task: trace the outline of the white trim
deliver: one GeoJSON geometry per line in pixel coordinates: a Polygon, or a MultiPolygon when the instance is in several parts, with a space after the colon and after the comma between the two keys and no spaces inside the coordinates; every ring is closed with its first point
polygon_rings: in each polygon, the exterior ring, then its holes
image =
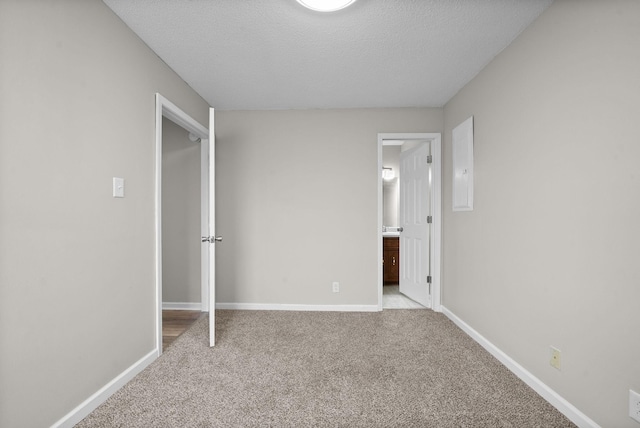
{"type": "Polygon", "coordinates": [[[198,302],[162,302],[162,310],[195,310],[202,311],[203,307],[202,303],[198,302]]]}
{"type": "Polygon", "coordinates": [[[162,242],[161,223],[162,202],[161,198],[162,168],[162,117],[165,117],[192,134],[204,141],[209,138],[209,131],[181,109],[157,92],[155,95],[156,103],[155,158],[155,201],[154,212],[155,232],[155,286],[156,290],[155,297],[156,317],[155,315],[156,341],[156,349],[158,357],[162,352],[162,242]]]}
{"type": "Polygon", "coordinates": [[[441,306],[442,313],[446,316],[497,359],[513,373],[570,420],[580,427],[600,428],[600,426],[552,389],[523,367],[483,336],[445,307],[441,306]]]}
{"type": "Polygon", "coordinates": [[[378,310],[382,311],[383,279],[382,263],[383,251],[382,245],[383,207],[382,189],[383,185],[382,174],[383,161],[382,156],[382,150],[383,142],[389,141],[389,145],[402,145],[406,140],[421,141],[430,140],[431,147],[433,179],[432,198],[431,203],[433,215],[433,237],[430,250],[432,273],[432,282],[431,309],[437,312],[441,312],[441,277],[442,231],[442,138],[440,133],[378,133],[378,248],[378,310]]]}
{"type": "Polygon", "coordinates": [[[321,311],[344,312],[379,312],[378,305],[317,305],[295,304],[272,304],[250,303],[221,303],[219,302],[215,304],[215,309],[230,310],[262,310],[285,311],[321,311]]]}
{"type": "Polygon", "coordinates": [[[158,352],[154,349],[104,386],[59,420],[52,425],[51,428],[62,428],[73,427],[105,401],[118,390],[143,370],[157,358],[158,352]]]}
{"type": "Polygon", "coordinates": [[[383,244],[382,232],[383,222],[383,188],[384,182],[382,177],[383,159],[383,147],[381,134],[378,134],[378,165],[377,169],[378,179],[377,184],[378,205],[377,222],[378,228],[377,247],[378,293],[378,311],[383,311],[383,244]]]}
{"type": "Polygon", "coordinates": [[[155,208],[154,223],[155,229],[155,286],[156,290],[155,297],[156,319],[155,323],[156,331],[156,345],[157,355],[160,356],[162,349],[162,311],[161,307],[162,303],[162,228],[161,215],[162,211],[161,194],[162,172],[162,128],[163,106],[164,97],[156,92],[156,130],[155,134],[156,138],[155,151],[156,164],[155,185],[155,208]]]}

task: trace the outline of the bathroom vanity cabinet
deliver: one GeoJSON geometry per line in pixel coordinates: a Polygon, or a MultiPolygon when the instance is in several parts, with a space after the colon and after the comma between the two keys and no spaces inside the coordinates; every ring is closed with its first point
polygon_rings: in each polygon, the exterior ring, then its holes
{"type": "Polygon", "coordinates": [[[399,283],[399,237],[383,237],[383,280],[384,284],[395,284],[399,283]]]}

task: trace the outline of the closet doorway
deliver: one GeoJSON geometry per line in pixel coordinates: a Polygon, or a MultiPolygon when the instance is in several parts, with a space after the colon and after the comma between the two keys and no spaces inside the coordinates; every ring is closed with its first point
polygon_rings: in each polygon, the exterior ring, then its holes
{"type": "MultiPolygon", "coordinates": [[[[213,239],[212,229],[215,224],[214,211],[214,140],[210,138],[210,131],[161,95],[156,93],[156,126],[155,137],[156,143],[155,160],[156,165],[155,188],[155,266],[156,288],[155,298],[156,312],[156,350],[159,357],[163,352],[163,309],[209,311],[209,344],[213,347],[215,335],[215,252],[209,245],[213,239]],[[185,170],[196,169],[188,181],[182,182],[188,175],[185,170]],[[169,289],[173,274],[173,290],[169,289]],[[186,153],[188,160],[183,159],[186,153]]],[[[214,122],[214,110],[210,108],[209,115],[210,127],[214,122]]],[[[215,242],[222,241],[222,237],[215,237],[215,242]]]]}

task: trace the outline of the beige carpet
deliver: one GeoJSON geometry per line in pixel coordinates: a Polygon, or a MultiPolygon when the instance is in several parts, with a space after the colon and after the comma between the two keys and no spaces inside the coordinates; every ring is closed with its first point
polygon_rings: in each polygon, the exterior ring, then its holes
{"type": "Polygon", "coordinates": [[[442,427],[570,427],[575,426],[504,367],[444,316],[428,310],[395,310],[374,313],[289,312],[279,311],[216,311],[218,342],[215,348],[207,348],[207,318],[202,318],[156,361],[81,422],[78,427],[442,427]]]}

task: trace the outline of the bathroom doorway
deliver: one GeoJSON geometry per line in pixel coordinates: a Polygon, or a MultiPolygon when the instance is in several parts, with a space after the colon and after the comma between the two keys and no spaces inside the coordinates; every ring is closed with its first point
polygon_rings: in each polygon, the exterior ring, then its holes
{"type": "Polygon", "coordinates": [[[379,148],[379,210],[378,214],[380,263],[379,270],[379,309],[401,308],[405,309],[428,308],[439,311],[440,305],[441,179],[441,134],[378,134],[379,148]]]}

